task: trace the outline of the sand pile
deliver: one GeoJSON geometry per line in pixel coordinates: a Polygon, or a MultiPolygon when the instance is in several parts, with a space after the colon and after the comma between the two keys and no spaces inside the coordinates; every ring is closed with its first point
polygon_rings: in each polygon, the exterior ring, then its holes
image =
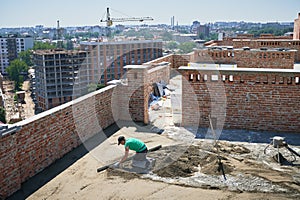
{"type": "MultiPolygon", "coordinates": [[[[199,171],[202,173],[210,175],[222,175],[221,166],[226,174],[230,173],[234,170],[234,166],[225,156],[221,156],[219,161],[218,156],[215,152],[217,152],[216,148],[211,150],[213,152],[203,151],[200,146],[190,145],[176,160],[172,158],[172,154],[164,153],[170,151],[178,151],[178,149],[184,150],[184,147],[173,146],[164,148],[160,150],[160,155],[157,159],[157,163],[153,172],[159,176],[164,177],[168,177],[172,178],[177,177],[187,177],[192,176],[195,172],[199,171]],[[222,165],[219,164],[221,160],[222,165]]],[[[224,145],[219,145],[221,150],[230,153],[239,153],[237,154],[245,153],[249,153],[250,151],[244,147],[236,146],[232,145],[231,147],[226,146],[226,148],[221,147],[224,145]]],[[[155,157],[154,153],[153,155],[148,156],[155,157]]]]}
{"type": "MultiPolygon", "coordinates": [[[[250,152],[250,150],[242,146],[224,143],[219,143],[218,146],[220,155],[218,160],[217,148],[213,147],[208,151],[203,149],[201,145],[197,146],[193,145],[188,146],[180,145],[163,147],[158,151],[149,153],[148,156],[152,158],[156,159],[156,164],[151,170],[153,173],[161,177],[175,178],[178,177],[188,177],[193,176],[194,173],[199,171],[202,173],[209,175],[222,175],[221,166],[226,174],[230,174],[235,168],[234,164],[224,155],[229,154],[245,154],[250,152]],[[220,166],[220,160],[223,163],[220,166]]],[[[127,172],[133,172],[137,174],[144,174],[149,172],[149,170],[147,171],[131,167],[131,161],[126,161],[123,165],[121,170],[110,170],[108,175],[118,175],[123,177],[126,179],[135,178],[138,176],[127,175],[126,171],[127,172]]]]}

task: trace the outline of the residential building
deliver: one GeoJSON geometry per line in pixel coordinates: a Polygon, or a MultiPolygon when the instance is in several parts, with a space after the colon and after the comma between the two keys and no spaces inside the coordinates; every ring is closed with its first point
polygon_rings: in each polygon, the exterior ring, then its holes
{"type": "Polygon", "coordinates": [[[35,91],[39,107],[43,110],[47,110],[70,101],[87,93],[91,84],[102,84],[104,85],[109,81],[116,79],[120,79],[125,73],[123,66],[131,64],[141,64],[153,60],[162,56],[162,41],[154,41],[141,40],[137,41],[99,42],[81,42],[81,50],[77,51],[68,51],[63,49],[47,50],[39,50],[34,52],[34,61],[36,85],[36,91],[35,91]]]}
{"type": "Polygon", "coordinates": [[[9,66],[10,62],[17,58],[18,54],[19,53],[28,49],[33,48],[33,44],[34,42],[32,37],[22,37],[20,38],[14,35],[10,35],[6,37],[1,37],[0,35],[0,72],[3,74],[7,74],[6,72],[6,68],[9,66]]]}
{"type": "Polygon", "coordinates": [[[162,40],[124,40],[126,41],[104,42],[81,42],[81,50],[89,51],[89,59],[90,67],[94,69],[100,76],[98,79],[100,84],[105,84],[109,81],[116,79],[120,79],[124,75],[124,71],[123,67],[126,65],[138,65],[153,60],[157,58],[162,57],[162,40]]]}
{"type": "Polygon", "coordinates": [[[199,29],[200,23],[199,21],[198,21],[194,21],[191,27],[191,33],[195,33],[196,35],[197,32],[198,27],[199,29]]]}
{"type": "Polygon", "coordinates": [[[89,83],[91,83],[91,78],[87,75],[92,74],[88,71],[87,58],[87,51],[68,51],[61,49],[57,49],[53,50],[38,50],[33,53],[35,73],[36,85],[36,90],[35,92],[37,99],[39,107],[43,110],[47,110],[62,104],[70,101],[75,98],[87,93],[87,88],[89,83]]]}
{"type": "Polygon", "coordinates": [[[198,36],[202,36],[204,38],[200,38],[203,39],[206,37],[209,37],[209,32],[210,34],[209,30],[209,26],[205,25],[199,25],[199,27],[197,29],[197,34],[198,36]]]}

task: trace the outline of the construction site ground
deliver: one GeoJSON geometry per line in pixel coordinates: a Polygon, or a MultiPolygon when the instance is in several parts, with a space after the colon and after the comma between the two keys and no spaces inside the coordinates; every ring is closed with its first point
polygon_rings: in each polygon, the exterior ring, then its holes
{"type": "Polygon", "coordinates": [[[25,97],[24,102],[17,104],[14,100],[15,93],[14,90],[14,83],[15,82],[6,80],[3,82],[4,92],[4,96],[6,115],[6,120],[8,123],[12,123],[29,118],[35,115],[35,105],[31,97],[30,85],[30,81],[24,81],[23,85],[22,86],[22,90],[25,91],[25,97]],[[20,118],[20,114],[21,112],[21,116],[20,118]]]}
{"type": "MultiPolygon", "coordinates": [[[[24,184],[21,189],[9,199],[27,198],[32,199],[134,199],[144,200],[167,199],[218,199],[222,200],[231,199],[300,199],[300,158],[288,165],[279,165],[273,157],[278,151],[271,146],[266,149],[269,141],[258,143],[204,139],[196,139],[197,130],[192,128],[185,128],[174,125],[180,124],[180,102],[181,90],[175,89],[169,97],[162,99],[159,105],[159,109],[149,110],[151,124],[147,126],[121,121],[110,127],[85,143],[24,184]],[[117,146],[117,138],[121,135],[138,138],[145,142],[149,148],[162,145],[160,150],[148,153],[148,157],[156,159],[156,165],[150,170],[141,172],[132,168],[130,160],[122,164],[120,169],[110,168],[101,172],[97,173],[98,168],[117,161],[124,155],[124,145],[117,146]],[[225,175],[221,173],[218,155],[221,160],[225,175]]],[[[171,81],[173,88],[179,88],[179,76],[171,81]]],[[[289,159],[289,151],[280,148],[281,153],[289,159]]],[[[292,146],[296,152],[300,153],[300,146],[292,146]]]]}

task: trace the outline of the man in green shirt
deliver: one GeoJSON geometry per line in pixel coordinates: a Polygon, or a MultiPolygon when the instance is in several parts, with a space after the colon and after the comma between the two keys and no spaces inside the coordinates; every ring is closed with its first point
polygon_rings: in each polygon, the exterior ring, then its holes
{"type": "Polygon", "coordinates": [[[146,157],[147,155],[148,150],[146,145],[145,144],[145,143],[140,140],[135,138],[131,138],[125,139],[125,137],[124,136],[120,136],[118,139],[118,145],[120,145],[121,144],[125,146],[125,154],[121,160],[121,161],[115,164],[114,166],[117,167],[127,159],[129,154],[129,150],[132,150],[136,152],[135,157],[134,155],[133,160],[138,161],[144,161],[147,163],[146,166],[149,165],[149,162],[146,157]]]}

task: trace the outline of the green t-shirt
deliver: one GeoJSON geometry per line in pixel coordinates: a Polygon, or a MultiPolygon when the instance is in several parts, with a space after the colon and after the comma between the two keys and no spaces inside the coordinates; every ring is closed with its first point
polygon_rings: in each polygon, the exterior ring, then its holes
{"type": "Polygon", "coordinates": [[[129,149],[137,152],[140,152],[146,149],[147,148],[145,144],[141,140],[134,138],[128,138],[127,140],[126,138],[125,147],[125,148],[129,147],[129,149]]]}

